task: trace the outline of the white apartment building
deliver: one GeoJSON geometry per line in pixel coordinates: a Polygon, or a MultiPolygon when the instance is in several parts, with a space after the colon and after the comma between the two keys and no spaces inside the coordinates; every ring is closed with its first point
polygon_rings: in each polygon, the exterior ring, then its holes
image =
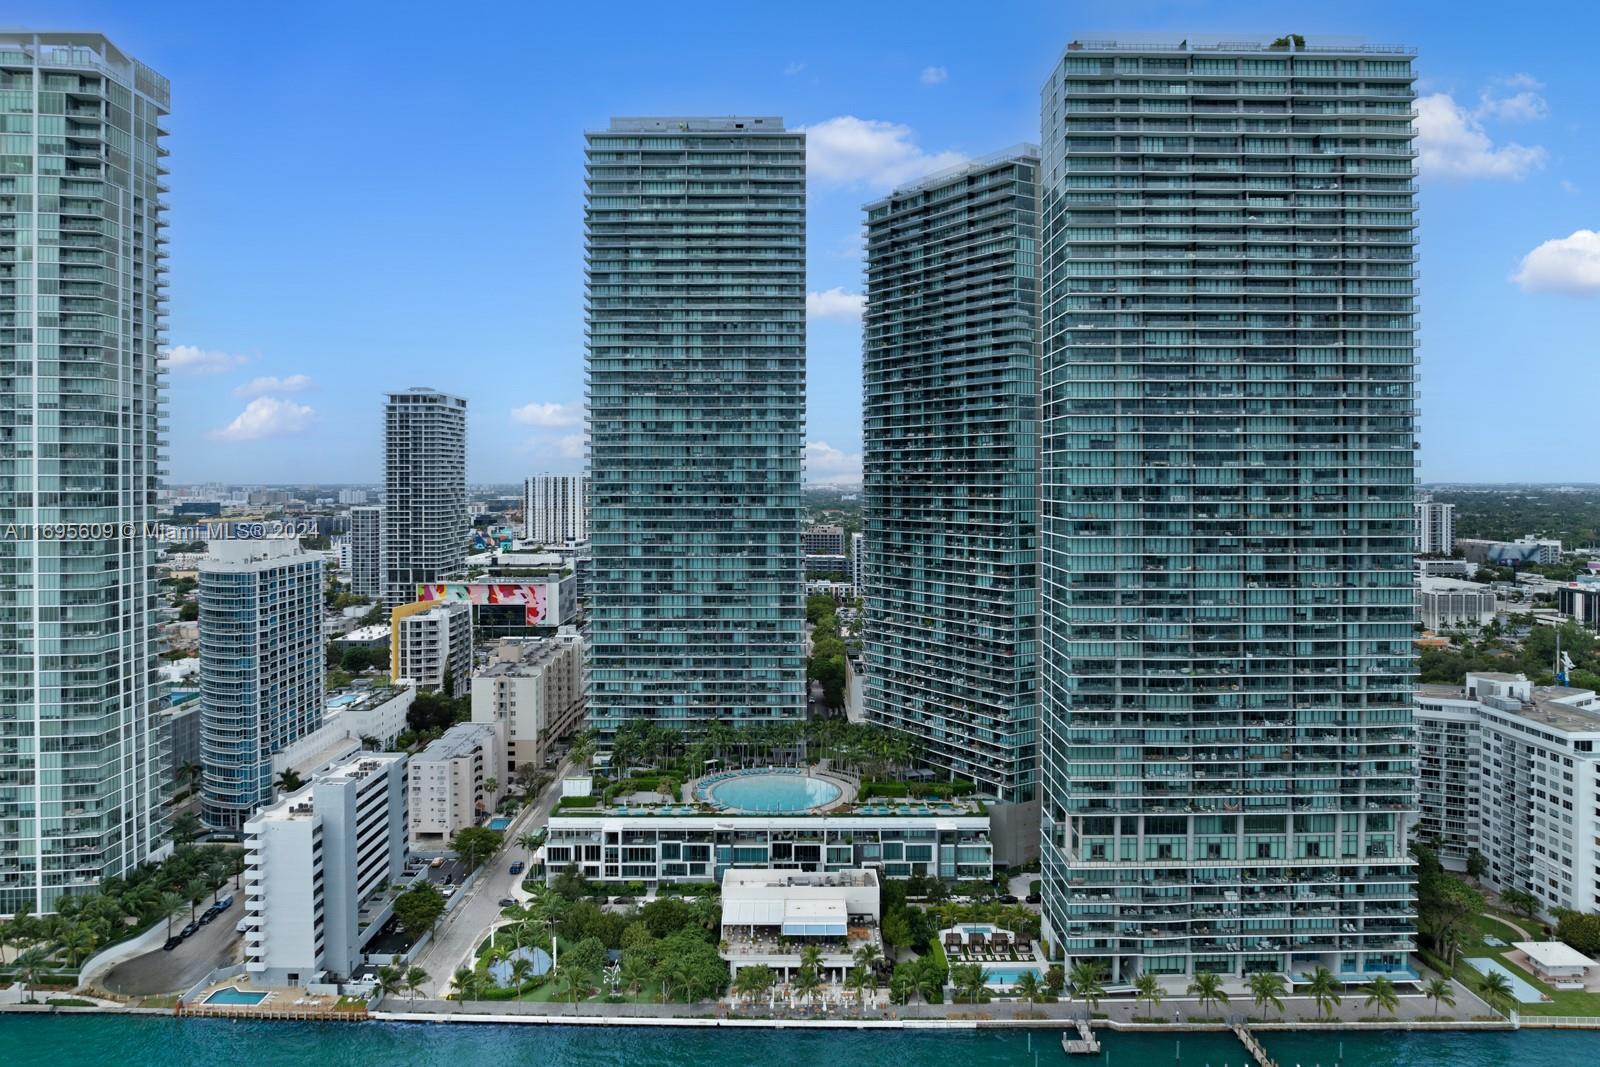
{"type": "Polygon", "coordinates": [[[502,747],[498,727],[490,723],[457,723],[412,758],[409,777],[409,833],[414,848],[443,849],[458,830],[479,824],[495,810],[508,782],[498,769],[503,766],[502,747]]]}
{"type": "Polygon", "coordinates": [[[1496,597],[1489,586],[1456,579],[1437,577],[1424,577],[1418,580],[1418,616],[1424,627],[1433,630],[1444,630],[1482,627],[1495,619],[1497,605],[1496,597]]]}
{"type": "Polygon", "coordinates": [[[385,491],[382,521],[382,561],[384,600],[391,608],[417,599],[417,585],[447,580],[463,573],[470,522],[466,496],[466,400],[424,388],[416,388],[388,395],[385,410],[385,491]]]}
{"type": "Polygon", "coordinates": [[[348,571],[352,593],[376,599],[382,595],[382,509],[374,506],[352,507],[350,514],[350,528],[346,540],[349,551],[348,571]]]}
{"type": "MultiPolygon", "coordinates": [[[[1419,790],[1425,807],[1448,812],[1457,792],[1456,772],[1477,786],[1476,846],[1489,863],[1485,878],[1498,888],[1523,888],[1538,897],[1546,911],[1559,907],[1592,912],[1600,906],[1600,698],[1593,691],[1562,687],[1535,687],[1522,674],[1467,674],[1465,687],[1445,693],[1439,686],[1419,691],[1417,712],[1422,750],[1419,790]],[[1430,756],[1427,739],[1451,735],[1450,726],[1468,714],[1477,723],[1478,745],[1471,744],[1471,728],[1457,731],[1430,756]]],[[[1444,826],[1445,831],[1464,835],[1450,847],[1455,851],[1470,843],[1473,828],[1444,826]]]]}
{"type": "Polygon", "coordinates": [[[398,607],[391,613],[391,676],[396,679],[407,679],[423,689],[444,689],[448,679],[451,697],[464,696],[469,691],[472,660],[472,606],[464,601],[411,603],[398,607]]]}
{"type": "Polygon", "coordinates": [[[551,745],[569,735],[582,723],[586,709],[583,669],[584,640],[576,631],[564,631],[549,639],[504,639],[494,645],[492,662],[472,678],[472,722],[497,724],[505,743],[504,782],[523,767],[543,768],[551,757],[551,745]]]}
{"type": "Polygon", "coordinates": [[[369,496],[367,489],[342,489],[338,492],[337,500],[340,505],[363,505],[368,502],[369,496]]]}
{"type": "Polygon", "coordinates": [[[1453,549],[1455,541],[1455,504],[1435,502],[1430,494],[1419,493],[1414,503],[1416,524],[1415,551],[1419,554],[1448,555],[1453,549]]]}
{"type": "Polygon", "coordinates": [[[1481,851],[1480,771],[1481,759],[1480,721],[1475,700],[1468,699],[1462,686],[1419,685],[1416,691],[1419,776],[1425,787],[1419,790],[1419,831],[1422,838],[1435,849],[1442,863],[1452,870],[1465,871],[1470,852],[1481,851]]]}
{"type": "Polygon", "coordinates": [[[373,910],[371,899],[403,877],[408,855],[406,832],[406,756],[399,754],[360,754],[316,777],[309,785],[255,814],[245,825],[245,968],[253,983],[270,986],[295,986],[346,979],[360,962],[361,947],[386,921],[388,904],[373,910]]]}
{"type": "Polygon", "coordinates": [[[273,798],[272,756],[322,726],[325,694],[322,561],[292,538],[211,541],[198,569],[199,647],[201,710],[202,819],[208,827],[237,831],[252,812],[273,798]]]}
{"type": "Polygon", "coordinates": [[[582,474],[543,474],[524,480],[524,535],[529,541],[542,545],[561,545],[586,541],[589,536],[588,479],[582,474]]]}

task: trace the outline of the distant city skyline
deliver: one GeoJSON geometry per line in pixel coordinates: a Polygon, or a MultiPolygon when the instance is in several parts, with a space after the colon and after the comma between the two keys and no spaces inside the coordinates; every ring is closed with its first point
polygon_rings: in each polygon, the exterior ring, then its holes
{"type": "Polygon", "coordinates": [[[962,20],[958,38],[934,5],[913,21],[887,6],[823,4],[802,20],[782,10],[706,5],[703,19],[640,7],[597,38],[586,12],[505,8],[492,12],[496,40],[529,61],[501,107],[486,107],[471,79],[445,78],[422,91],[406,56],[476,29],[484,10],[413,12],[368,4],[255,8],[186,2],[140,7],[100,0],[17,0],[7,10],[12,24],[100,29],[184,88],[172,129],[174,218],[171,233],[171,479],[377,481],[383,393],[421,381],[468,399],[473,415],[468,481],[518,483],[531,474],[583,469],[582,131],[625,114],[778,114],[810,131],[807,479],[824,482],[860,471],[861,206],[897,185],[1000,145],[1039,139],[1039,89],[1067,40],[1128,31],[1328,31],[1421,47],[1418,125],[1422,195],[1422,479],[1567,481],[1589,474],[1569,419],[1527,417],[1548,404],[1550,383],[1583,379],[1586,339],[1600,334],[1600,301],[1594,298],[1599,150],[1583,124],[1600,106],[1587,46],[1600,17],[1579,7],[1562,13],[1562,32],[1486,4],[1305,3],[1005,4],[1003,17],[962,20]],[[327,197],[325,181],[283,179],[301,169],[352,176],[360,195],[327,197]],[[428,129],[426,149],[402,160],[382,151],[428,129]],[[354,138],[327,102],[367,117],[354,138]],[[493,167],[475,146],[495,145],[493,167]]]}

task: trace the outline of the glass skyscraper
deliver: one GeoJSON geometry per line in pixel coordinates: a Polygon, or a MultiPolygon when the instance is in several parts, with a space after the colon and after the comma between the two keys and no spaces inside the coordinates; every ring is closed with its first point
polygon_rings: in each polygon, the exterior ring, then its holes
{"type": "Polygon", "coordinates": [[[806,693],[801,542],[805,381],[805,138],[775,117],[731,118],[619,118],[587,136],[588,348],[592,577],[590,667],[592,723],[605,740],[627,720],[646,719],[674,728],[721,720],[738,725],[802,718],[806,693]]]}
{"type": "Polygon", "coordinates": [[[1117,982],[1141,974],[1304,972],[1323,964],[1346,979],[1405,969],[1414,934],[1414,885],[1405,826],[1414,806],[1412,519],[1415,457],[1415,169],[1412,50],[1400,47],[1279,41],[1208,43],[1194,37],[1166,42],[1073,41],[1043,90],[1041,182],[1044,244],[1043,715],[1045,938],[1073,960],[1098,959],[1117,982]]]}
{"type": "Polygon", "coordinates": [[[914,737],[925,763],[1007,801],[1031,799],[1037,778],[1039,280],[1036,147],[1026,145],[916,182],[866,206],[867,278],[863,371],[865,542],[864,706],[868,718],[914,737]]]}
{"type": "Polygon", "coordinates": [[[304,551],[295,538],[213,542],[199,565],[198,599],[201,711],[202,819],[208,827],[239,831],[252,813],[273,798],[273,756],[322,725],[325,699],[325,667],[322,626],[322,558],[304,551]]]}
{"type": "Polygon", "coordinates": [[[385,409],[385,494],[380,527],[384,603],[390,608],[418,600],[416,585],[458,578],[464,574],[467,542],[471,526],[466,497],[467,400],[418,386],[403,392],[388,394],[385,409]]]}
{"type": "Polygon", "coordinates": [[[165,147],[168,81],[94,33],[0,33],[0,531],[0,769],[0,913],[54,911],[60,897],[92,890],[102,877],[124,874],[163,845],[166,758],[152,712],[158,704],[155,545],[142,527],[153,520],[163,447],[161,345],[165,343],[165,147]]]}

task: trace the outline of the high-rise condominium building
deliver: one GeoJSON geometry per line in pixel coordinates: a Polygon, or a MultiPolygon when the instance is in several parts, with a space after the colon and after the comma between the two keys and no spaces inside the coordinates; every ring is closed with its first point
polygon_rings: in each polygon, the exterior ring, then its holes
{"type": "Polygon", "coordinates": [[[1022,146],[914,183],[866,206],[867,280],[863,381],[865,530],[874,552],[866,578],[863,652],[867,717],[915,737],[925,762],[1005,800],[1031,799],[1037,778],[1038,533],[1037,528],[1039,297],[1036,147],[1022,146]]]}
{"type": "Polygon", "coordinates": [[[606,738],[624,721],[645,717],[672,728],[718,719],[737,725],[801,718],[806,707],[801,545],[805,364],[805,138],[775,118],[614,118],[609,129],[587,133],[588,352],[593,574],[591,585],[591,721],[606,738]]]}
{"type": "Polygon", "coordinates": [[[0,914],[54,911],[61,896],[81,894],[143,862],[164,843],[163,790],[167,764],[152,713],[157,703],[155,546],[141,528],[153,520],[163,447],[162,371],[157,352],[166,339],[166,128],[169,82],[96,33],[0,33],[0,362],[0,527],[66,529],[65,536],[13,535],[0,540],[0,914]]]}
{"type": "Polygon", "coordinates": [[[201,717],[202,821],[218,830],[239,830],[251,813],[273,798],[273,756],[322,725],[325,696],[325,659],[322,640],[323,562],[292,539],[212,541],[199,566],[198,589],[201,717]]]}
{"type": "Polygon", "coordinates": [[[348,539],[351,591],[357,595],[378,598],[382,596],[382,508],[374,506],[358,506],[351,509],[348,539]]]}
{"type": "Polygon", "coordinates": [[[1420,494],[1415,503],[1415,551],[1419,554],[1433,554],[1448,555],[1453,551],[1455,540],[1455,504],[1434,501],[1431,494],[1420,494]]]}
{"type": "Polygon", "coordinates": [[[390,608],[417,600],[417,585],[458,577],[463,572],[470,521],[466,498],[466,400],[424,388],[388,394],[385,412],[385,493],[381,535],[384,600],[390,608]]]}
{"type": "Polygon", "coordinates": [[[1413,52],[1407,48],[1282,40],[1214,43],[1193,36],[1164,43],[1072,42],[1043,89],[1044,400],[1042,681],[1046,938],[1073,960],[1100,960],[1114,982],[1139,974],[1303,972],[1322,964],[1346,979],[1405,968],[1414,929],[1414,883],[1405,830],[1414,802],[1412,535],[1415,427],[1413,52]]]}
{"type": "Polygon", "coordinates": [[[589,536],[588,485],[586,476],[576,474],[542,474],[524,481],[524,533],[529,540],[546,545],[559,545],[587,541],[589,536]]]}

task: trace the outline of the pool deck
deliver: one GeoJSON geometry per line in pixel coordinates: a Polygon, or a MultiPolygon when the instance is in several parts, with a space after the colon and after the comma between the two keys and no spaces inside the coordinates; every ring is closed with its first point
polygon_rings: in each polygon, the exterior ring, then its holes
{"type": "Polygon", "coordinates": [[[749,814],[800,815],[835,811],[855,803],[858,787],[855,779],[813,765],[805,767],[766,766],[723,770],[691,780],[685,787],[685,794],[692,802],[705,803],[733,813],[749,814]],[[823,804],[789,811],[757,812],[742,808],[720,806],[712,797],[711,791],[717,784],[742,777],[754,777],[760,775],[790,775],[814,778],[838,789],[839,795],[823,804]]]}

